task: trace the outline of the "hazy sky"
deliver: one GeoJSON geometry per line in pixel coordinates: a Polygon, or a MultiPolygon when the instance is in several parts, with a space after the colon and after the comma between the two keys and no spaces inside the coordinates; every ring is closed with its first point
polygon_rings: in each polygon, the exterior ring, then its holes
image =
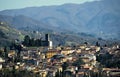
{"type": "Polygon", "coordinates": [[[59,5],[67,3],[78,3],[78,4],[91,1],[96,1],[94,0],[0,0],[0,10],[11,9],[22,8],[26,7],[39,6],[44,6],[55,5],[59,5]]]}

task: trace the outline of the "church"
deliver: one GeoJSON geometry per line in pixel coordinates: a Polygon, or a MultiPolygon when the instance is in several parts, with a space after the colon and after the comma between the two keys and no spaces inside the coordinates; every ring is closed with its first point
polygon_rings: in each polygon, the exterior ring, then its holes
{"type": "Polygon", "coordinates": [[[52,41],[50,41],[49,34],[45,34],[45,40],[42,40],[41,42],[41,46],[45,47],[49,47],[52,48],[53,44],[52,46],[52,41]]]}

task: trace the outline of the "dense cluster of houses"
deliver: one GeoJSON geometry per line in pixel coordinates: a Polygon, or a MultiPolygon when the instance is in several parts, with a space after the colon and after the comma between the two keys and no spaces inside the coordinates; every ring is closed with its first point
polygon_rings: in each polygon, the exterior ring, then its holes
{"type": "Polygon", "coordinates": [[[12,69],[13,69],[13,67],[18,70],[26,70],[30,71],[34,73],[39,73],[40,76],[45,77],[49,76],[50,77],[55,77],[57,71],[58,72],[64,72],[65,77],[69,77],[70,74],[70,77],[84,77],[85,74],[89,74],[91,70],[95,72],[101,71],[105,71],[104,72],[107,76],[112,75],[119,74],[120,76],[120,69],[116,68],[102,68],[100,67],[100,63],[96,61],[96,55],[94,54],[101,51],[101,53],[102,54],[106,52],[109,52],[110,54],[114,53],[111,51],[114,49],[119,49],[118,45],[117,47],[110,48],[108,47],[103,47],[105,48],[103,49],[107,51],[102,51],[101,50],[101,48],[97,46],[93,46],[84,44],[83,45],[77,46],[73,48],[74,47],[57,47],[53,49],[46,47],[24,47],[20,53],[21,54],[19,54],[22,61],[18,62],[14,62],[15,58],[16,55],[17,57],[17,54],[15,50],[11,50],[8,52],[9,62],[6,62],[6,60],[2,58],[0,58],[0,70],[5,68],[12,69]],[[78,66],[73,65],[78,59],[78,62],[80,58],[83,63],[84,64],[76,65],[78,66]],[[63,64],[64,66],[66,62],[66,69],[63,68],[63,64]]]}

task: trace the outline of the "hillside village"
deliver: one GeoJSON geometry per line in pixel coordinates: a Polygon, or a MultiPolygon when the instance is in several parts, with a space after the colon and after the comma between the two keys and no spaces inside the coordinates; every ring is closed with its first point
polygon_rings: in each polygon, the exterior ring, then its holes
{"type": "Polygon", "coordinates": [[[38,47],[34,47],[30,46],[28,47],[22,44],[19,44],[14,47],[10,49],[6,47],[0,49],[0,77],[8,77],[8,76],[12,77],[16,76],[17,77],[57,77],[119,77],[120,75],[120,49],[119,45],[115,45],[111,47],[103,46],[102,48],[97,42],[96,45],[91,45],[88,43],[83,44],[75,46],[61,46],[53,47],[53,43],[52,42],[49,38],[49,36],[47,33],[45,36],[45,40],[43,40],[42,44],[38,47]],[[24,71],[28,71],[29,72],[24,72],[24,71]],[[18,73],[23,73],[23,75],[21,74],[18,73]]]}
{"type": "Polygon", "coordinates": [[[18,0],[0,0],[0,14],[0,77],[120,77],[120,20],[120,0],[58,0],[22,0],[16,1],[18,0]]]}

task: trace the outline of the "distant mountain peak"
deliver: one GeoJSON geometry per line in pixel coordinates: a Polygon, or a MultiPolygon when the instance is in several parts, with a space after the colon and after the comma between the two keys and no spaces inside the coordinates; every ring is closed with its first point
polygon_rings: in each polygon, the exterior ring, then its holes
{"type": "Polygon", "coordinates": [[[22,9],[12,10],[5,10],[0,12],[0,15],[4,15],[9,17],[6,19],[0,18],[0,20],[4,20],[9,22],[14,25],[15,25],[15,28],[25,29],[25,28],[29,29],[33,30],[32,29],[36,30],[37,29],[44,30],[46,29],[52,31],[56,31],[60,32],[64,31],[68,32],[66,31],[78,32],[82,32],[94,34],[100,37],[109,38],[117,38],[119,37],[120,29],[119,31],[120,25],[120,5],[119,6],[120,0],[99,0],[101,1],[86,2],[88,3],[80,4],[65,4],[57,6],[51,6],[35,7],[31,7],[22,9]],[[99,33],[102,31],[104,34],[99,33]],[[111,31],[112,29],[112,33],[111,31]],[[18,20],[19,19],[21,20],[18,20]]]}

